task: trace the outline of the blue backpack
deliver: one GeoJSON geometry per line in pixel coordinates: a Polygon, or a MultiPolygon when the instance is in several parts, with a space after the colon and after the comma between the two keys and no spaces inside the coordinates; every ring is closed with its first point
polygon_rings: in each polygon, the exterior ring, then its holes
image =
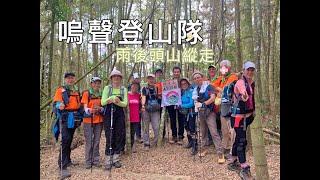
{"type": "Polygon", "coordinates": [[[223,88],[223,90],[221,100],[221,116],[226,117],[230,117],[231,115],[231,110],[233,103],[234,87],[237,81],[236,79],[235,81],[234,81],[223,88]]]}

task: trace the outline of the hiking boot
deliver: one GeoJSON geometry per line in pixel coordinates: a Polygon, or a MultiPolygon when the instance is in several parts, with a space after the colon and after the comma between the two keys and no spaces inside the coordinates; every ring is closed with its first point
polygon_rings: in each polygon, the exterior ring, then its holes
{"type": "Polygon", "coordinates": [[[59,178],[62,180],[66,178],[71,177],[71,173],[66,169],[62,169],[62,172],[59,172],[61,177],[59,178]]]}
{"type": "Polygon", "coordinates": [[[101,167],[101,164],[99,163],[93,163],[93,166],[99,168],[101,167]]]}
{"type": "Polygon", "coordinates": [[[91,165],[90,164],[86,164],[85,167],[85,169],[90,169],[91,167],[91,165]]]}
{"type": "Polygon", "coordinates": [[[227,166],[230,171],[238,171],[238,173],[241,169],[240,163],[236,160],[234,161],[230,163],[229,162],[227,166]]]}
{"type": "Polygon", "coordinates": [[[183,147],[186,148],[187,148],[187,149],[192,147],[192,139],[191,135],[187,135],[188,140],[188,144],[183,147]]]}
{"type": "Polygon", "coordinates": [[[203,157],[207,154],[207,150],[204,150],[200,153],[199,151],[199,157],[203,157]]]}
{"type": "Polygon", "coordinates": [[[192,147],[192,142],[190,140],[187,145],[184,146],[184,148],[188,149],[192,147]]]}
{"type": "Polygon", "coordinates": [[[248,166],[246,167],[241,169],[241,172],[240,170],[239,176],[240,176],[242,180],[253,180],[253,178],[250,171],[250,166],[248,166]]]}
{"type": "Polygon", "coordinates": [[[224,155],[227,161],[228,160],[230,159],[232,155],[230,154],[230,150],[229,149],[225,149],[224,151],[224,155]]]}
{"type": "Polygon", "coordinates": [[[114,167],[119,168],[121,167],[121,165],[120,161],[118,161],[114,163],[113,164],[114,167]]]}
{"type": "Polygon", "coordinates": [[[67,167],[74,166],[78,166],[80,164],[78,163],[74,163],[70,161],[66,166],[67,167]]]}
{"type": "Polygon", "coordinates": [[[225,163],[224,153],[223,155],[223,153],[219,153],[218,156],[218,163],[221,164],[225,163]]]}
{"type": "Polygon", "coordinates": [[[180,139],[177,141],[178,146],[179,145],[183,145],[183,139],[178,138],[180,139]]]}
{"type": "Polygon", "coordinates": [[[169,143],[172,144],[176,143],[177,142],[177,138],[175,137],[173,137],[170,141],[169,139],[169,143]]]}
{"type": "Polygon", "coordinates": [[[196,155],[198,151],[197,144],[197,142],[195,138],[194,140],[193,138],[192,143],[191,155],[196,155]]]}
{"type": "Polygon", "coordinates": [[[150,147],[150,145],[144,145],[144,149],[145,151],[149,151],[150,147]]]}
{"type": "Polygon", "coordinates": [[[136,140],[137,142],[141,144],[142,142],[143,144],[143,139],[142,141],[141,137],[138,137],[136,140]]]}
{"type": "Polygon", "coordinates": [[[105,170],[108,170],[106,171],[111,170],[111,166],[112,168],[111,164],[107,164],[105,167],[105,170]]]}

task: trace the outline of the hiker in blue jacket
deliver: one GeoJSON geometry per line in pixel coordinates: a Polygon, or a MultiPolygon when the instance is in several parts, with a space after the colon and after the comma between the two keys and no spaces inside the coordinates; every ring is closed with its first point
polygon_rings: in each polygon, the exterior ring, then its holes
{"type": "Polygon", "coordinates": [[[186,78],[181,78],[179,83],[181,88],[181,101],[182,103],[179,109],[178,113],[182,115],[184,120],[184,126],[187,132],[188,144],[183,147],[187,148],[191,148],[192,146],[191,155],[195,155],[197,152],[197,141],[196,137],[195,120],[196,115],[194,111],[194,101],[192,98],[192,94],[193,90],[191,85],[188,79],[186,78]]]}

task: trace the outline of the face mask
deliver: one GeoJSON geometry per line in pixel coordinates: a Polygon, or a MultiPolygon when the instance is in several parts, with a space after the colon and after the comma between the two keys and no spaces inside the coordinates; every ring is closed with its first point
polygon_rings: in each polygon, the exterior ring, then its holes
{"type": "Polygon", "coordinates": [[[228,67],[227,69],[224,65],[220,70],[221,74],[224,75],[228,72],[228,67]]]}

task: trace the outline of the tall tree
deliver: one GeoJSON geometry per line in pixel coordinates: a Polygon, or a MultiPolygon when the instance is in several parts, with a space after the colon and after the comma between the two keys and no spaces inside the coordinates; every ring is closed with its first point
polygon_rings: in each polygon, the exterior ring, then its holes
{"type": "MultiPolygon", "coordinates": [[[[274,68],[275,50],[275,44],[276,36],[277,19],[279,8],[279,0],[274,0],[274,4],[275,6],[272,24],[271,35],[270,35],[272,39],[271,40],[270,54],[269,65],[269,78],[268,76],[269,84],[269,92],[270,102],[275,102],[275,98],[274,83],[275,79],[274,78],[274,68]]],[[[275,104],[275,103],[270,103],[271,118],[274,122],[275,104]]]]}
{"type": "Polygon", "coordinates": [[[260,64],[261,60],[261,45],[262,27],[262,17],[261,4],[261,0],[255,0],[254,3],[254,18],[255,36],[255,46],[257,49],[256,53],[255,54],[255,59],[257,72],[256,75],[257,88],[257,92],[256,94],[258,98],[256,98],[257,100],[261,102],[262,98],[262,89],[261,72],[261,68],[260,64]]]}
{"type": "Polygon", "coordinates": [[[51,5],[51,27],[50,44],[50,54],[49,65],[48,82],[48,96],[51,97],[51,93],[52,89],[51,84],[52,72],[53,54],[54,46],[54,42],[55,30],[54,32],[55,26],[55,18],[56,12],[55,8],[56,4],[56,0],[52,0],[50,1],[51,5]]]}
{"type": "Polygon", "coordinates": [[[240,19],[240,0],[235,0],[235,22],[234,20],[235,26],[235,32],[236,46],[236,50],[237,62],[236,60],[237,67],[237,71],[240,71],[242,68],[242,62],[241,39],[240,19]]]}

